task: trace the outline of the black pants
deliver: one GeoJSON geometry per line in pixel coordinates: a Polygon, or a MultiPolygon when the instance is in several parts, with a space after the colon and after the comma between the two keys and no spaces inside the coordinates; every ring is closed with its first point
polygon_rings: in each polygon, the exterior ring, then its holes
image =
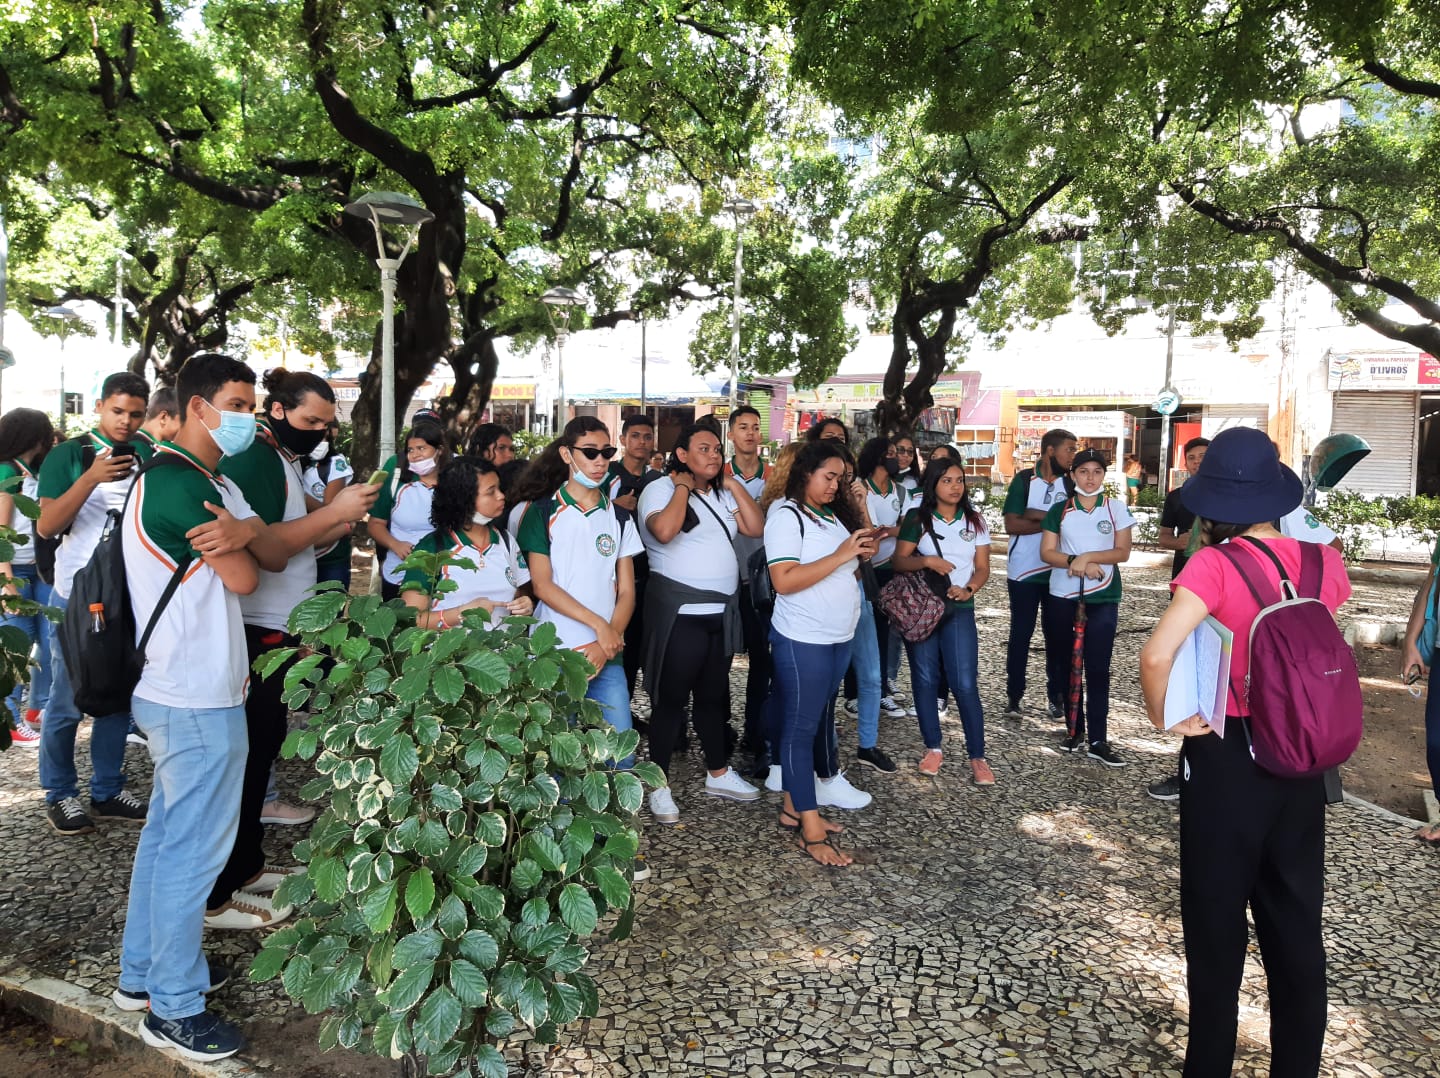
{"type": "MultiPolygon", "coordinates": [[[[1048,577],[1047,573],[1035,581],[1006,581],[1010,612],[1010,621],[1007,645],[1007,697],[1017,702],[1023,698],[1027,687],[1029,650],[1038,618],[1044,635],[1047,654],[1050,648],[1050,631],[1041,615],[1049,602],[1048,577]]],[[[1063,704],[1066,679],[1055,680],[1047,666],[1047,696],[1050,703],[1063,704]]],[[[1064,639],[1068,643],[1070,636],[1066,634],[1064,639]]]]}
{"type": "Polygon", "coordinates": [[[766,739],[765,704],[770,694],[773,669],[770,647],[770,616],[757,611],[751,602],[748,585],[742,583],[739,601],[744,642],[749,664],[746,687],[746,704],[742,747],[751,752],[758,754],[766,751],[766,739]]]}
{"type": "Polygon", "coordinates": [[[622,658],[630,697],[633,700],[639,677],[643,652],[643,614],[648,576],[648,560],[644,554],[632,558],[635,586],[635,603],[633,612],[623,635],[624,647],[622,658]]]}
{"type": "Polygon", "coordinates": [[[691,705],[691,718],[701,743],[707,770],[719,770],[729,765],[726,732],[730,704],[728,678],[730,661],[725,652],[722,614],[677,616],[667,643],[657,699],[652,702],[649,738],[650,759],[668,772],[676,741],[684,727],[687,703],[691,705]]]}
{"type": "Polygon", "coordinates": [[[1252,760],[1241,719],[1230,718],[1223,739],[1214,735],[1185,738],[1181,759],[1181,899],[1190,1002],[1189,1038],[1183,1074],[1187,1078],[1227,1078],[1231,1074],[1237,1035],[1238,999],[1248,938],[1247,905],[1252,913],[1266,977],[1271,1016],[1272,1078],[1315,1078],[1319,1071],[1326,1025],[1327,989],[1321,922],[1324,882],[1324,779],[1280,779],[1263,772],[1252,760]]]}
{"type": "Polygon", "coordinates": [[[380,587],[381,589],[380,593],[383,601],[388,601],[400,597],[401,591],[401,583],[392,583],[382,579],[380,587]]]}
{"type": "MultiPolygon", "coordinates": [[[[266,679],[252,673],[249,695],[245,703],[249,749],[243,780],[238,829],[233,849],[212,890],[206,909],[214,910],[230,900],[233,893],[261,872],[264,863],[263,826],[260,821],[271,768],[278,756],[286,734],[288,710],[282,700],[285,673],[292,663],[286,663],[266,679]]],[[[259,656],[277,648],[295,646],[300,641],[287,633],[248,625],[244,626],[248,656],[251,666],[259,656]]]]}
{"type": "MultiPolygon", "coordinates": [[[[1093,745],[1106,741],[1108,736],[1108,717],[1113,647],[1118,625],[1118,603],[1088,603],[1083,650],[1084,675],[1076,734],[1088,732],[1088,742],[1093,745]]],[[[1047,680],[1065,687],[1060,697],[1061,707],[1068,707],[1068,688],[1073,655],[1074,623],[1078,600],[1048,596],[1042,610],[1046,646],[1047,680]]]]}

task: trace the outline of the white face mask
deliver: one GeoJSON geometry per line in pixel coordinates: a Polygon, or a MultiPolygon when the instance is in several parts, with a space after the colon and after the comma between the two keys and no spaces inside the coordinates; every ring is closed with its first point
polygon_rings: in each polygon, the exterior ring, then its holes
{"type": "Polygon", "coordinates": [[[319,462],[325,459],[329,452],[330,446],[328,441],[323,440],[309,453],[309,459],[315,462],[319,462]]]}
{"type": "Polygon", "coordinates": [[[477,525],[488,525],[495,517],[476,512],[472,514],[472,522],[477,525]]]}
{"type": "Polygon", "coordinates": [[[433,457],[429,457],[416,460],[409,463],[409,470],[414,474],[422,477],[428,475],[434,471],[437,466],[437,460],[433,457]]]}

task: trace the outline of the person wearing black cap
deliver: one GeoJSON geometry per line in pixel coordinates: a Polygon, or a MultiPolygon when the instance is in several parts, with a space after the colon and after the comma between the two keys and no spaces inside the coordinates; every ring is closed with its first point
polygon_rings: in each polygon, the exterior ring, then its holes
{"type": "Polygon", "coordinates": [[[1085,449],[1076,454],[1070,471],[1075,483],[1075,495],[1053,506],[1042,523],[1041,558],[1050,567],[1049,598],[1042,612],[1046,627],[1047,673],[1050,684],[1066,684],[1074,638],[1072,629],[1080,601],[1086,605],[1087,621],[1083,643],[1084,681],[1077,725],[1064,744],[1065,751],[1084,750],[1091,759],[1113,768],[1128,764],[1112,750],[1107,737],[1111,664],[1122,587],[1118,566],[1130,558],[1134,518],[1122,499],[1109,498],[1102,492],[1109,461],[1098,450],[1085,449]]]}
{"type": "MultiPolygon", "coordinates": [[[[1197,473],[1181,488],[1184,505],[1199,518],[1204,543],[1171,585],[1175,597],[1140,654],[1140,679],[1151,724],[1163,730],[1168,682],[1175,656],[1186,639],[1210,615],[1233,634],[1225,737],[1220,737],[1197,714],[1171,728],[1182,737],[1180,815],[1180,886],[1190,1012],[1184,1078],[1222,1078],[1231,1074],[1237,1037],[1238,997],[1248,942],[1247,905],[1252,915],[1268,984],[1273,1078],[1312,1078],[1319,1072],[1326,1024],[1327,996],[1321,918],[1324,888],[1324,778],[1281,778],[1261,770],[1250,752],[1249,708],[1243,690],[1250,669],[1250,628],[1261,607],[1231,560],[1215,546],[1230,540],[1252,558],[1254,569],[1279,589],[1280,576],[1266,552],[1278,560],[1292,580],[1300,579],[1301,542],[1282,536],[1275,524],[1301,502],[1302,483],[1278,458],[1263,432],[1238,426],[1216,435],[1197,473]]],[[[1333,613],[1351,593],[1342,557],[1321,545],[1323,575],[1319,598],[1333,613]]]]}

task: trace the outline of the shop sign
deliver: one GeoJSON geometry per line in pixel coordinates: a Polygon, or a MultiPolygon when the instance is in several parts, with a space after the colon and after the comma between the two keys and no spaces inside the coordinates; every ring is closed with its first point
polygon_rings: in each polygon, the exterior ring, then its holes
{"type": "Polygon", "coordinates": [[[1330,391],[1403,391],[1440,390],[1440,360],[1427,353],[1398,352],[1342,353],[1331,352],[1328,357],[1328,387],[1330,391]]]}
{"type": "Polygon", "coordinates": [[[527,382],[517,383],[497,382],[492,385],[490,400],[533,400],[535,395],[535,383],[527,382]]]}

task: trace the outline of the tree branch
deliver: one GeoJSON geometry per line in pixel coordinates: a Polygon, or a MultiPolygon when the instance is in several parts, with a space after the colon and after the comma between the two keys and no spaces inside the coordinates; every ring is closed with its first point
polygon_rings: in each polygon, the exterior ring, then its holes
{"type": "Polygon", "coordinates": [[[1386,85],[1400,93],[1421,96],[1434,99],[1440,99],[1440,83],[1427,80],[1412,78],[1404,75],[1378,60],[1370,59],[1361,64],[1362,70],[1378,79],[1386,85]]]}

